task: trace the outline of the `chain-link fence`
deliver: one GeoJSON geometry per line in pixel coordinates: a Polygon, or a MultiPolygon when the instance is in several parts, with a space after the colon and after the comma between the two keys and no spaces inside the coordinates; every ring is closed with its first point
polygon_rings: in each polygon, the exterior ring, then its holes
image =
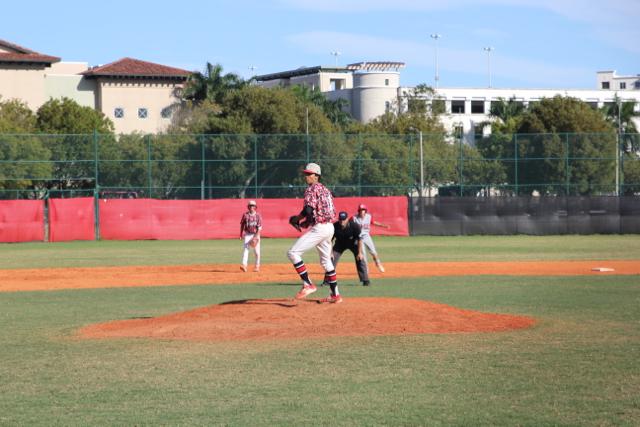
{"type": "Polygon", "coordinates": [[[640,138],[638,134],[573,134],[493,135],[477,140],[473,147],[442,134],[378,135],[147,135],[134,134],[115,136],[94,133],[85,135],[0,135],[0,198],[9,199],[89,196],[128,198],[195,199],[250,197],[299,197],[306,186],[299,172],[308,161],[318,162],[323,167],[323,181],[339,196],[421,195],[427,196],[560,195],[627,195],[640,193],[640,138]]]}

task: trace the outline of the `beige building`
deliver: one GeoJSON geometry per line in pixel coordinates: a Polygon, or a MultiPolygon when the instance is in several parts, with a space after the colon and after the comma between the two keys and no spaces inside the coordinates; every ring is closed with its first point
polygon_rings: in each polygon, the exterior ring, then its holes
{"type": "Polygon", "coordinates": [[[114,122],[116,133],[126,133],[135,132],[154,133],[164,131],[170,123],[171,105],[175,103],[174,90],[182,86],[191,72],[189,71],[130,58],[126,58],[101,66],[89,67],[87,63],[79,62],[61,62],[60,58],[41,54],[14,44],[0,40],[0,96],[2,100],[18,99],[24,102],[34,111],[50,99],[71,98],[83,106],[87,106],[97,109],[114,122]]]}
{"type": "Polygon", "coordinates": [[[41,54],[14,44],[0,40],[0,95],[3,100],[14,99],[19,99],[26,103],[31,109],[36,110],[47,100],[45,87],[46,75],[54,64],[59,62],[61,58],[41,54]]]}

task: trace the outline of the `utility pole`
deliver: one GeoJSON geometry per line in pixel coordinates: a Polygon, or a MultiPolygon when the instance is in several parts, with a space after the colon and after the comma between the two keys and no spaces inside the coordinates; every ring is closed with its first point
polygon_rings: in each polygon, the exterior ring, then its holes
{"type": "Polygon", "coordinates": [[[437,89],[439,85],[439,80],[438,59],[438,40],[442,37],[439,33],[434,33],[429,36],[435,40],[435,74],[434,78],[435,82],[435,88],[437,89]]]}
{"type": "Polygon", "coordinates": [[[491,71],[491,65],[490,58],[491,52],[495,49],[492,47],[484,47],[483,50],[487,52],[487,58],[488,78],[488,88],[492,88],[491,71]]]}
{"type": "Polygon", "coordinates": [[[335,65],[337,68],[338,64],[338,56],[342,54],[342,53],[336,50],[337,51],[334,51],[330,52],[331,55],[335,57],[335,65]]]}

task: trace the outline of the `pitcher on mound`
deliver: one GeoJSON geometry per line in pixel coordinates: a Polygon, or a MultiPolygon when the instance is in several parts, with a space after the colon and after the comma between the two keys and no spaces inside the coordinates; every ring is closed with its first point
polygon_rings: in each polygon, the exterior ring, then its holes
{"type": "Polygon", "coordinates": [[[289,221],[299,232],[303,228],[309,228],[303,235],[299,237],[287,253],[288,258],[293,264],[303,283],[301,290],[296,295],[296,299],[302,299],[315,292],[317,288],[309,278],[308,272],[302,257],[303,253],[315,247],[319,253],[320,263],[325,272],[324,282],[330,285],[331,295],[320,302],[339,303],[343,301],[339,293],[336,273],[334,265],[331,259],[332,241],[334,230],[333,222],[336,215],[331,192],[319,181],[321,174],[321,167],[315,163],[308,163],[303,171],[308,186],[304,194],[304,203],[302,211],[297,215],[290,217],[289,221]]]}

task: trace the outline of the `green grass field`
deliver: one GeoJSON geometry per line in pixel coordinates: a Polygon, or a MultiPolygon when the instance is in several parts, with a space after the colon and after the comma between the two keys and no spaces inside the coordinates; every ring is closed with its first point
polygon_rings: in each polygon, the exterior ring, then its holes
{"type": "MultiPolygon", "coordinates": [[[[0,293],[0,425],[465,425],[591,426],[640,424],[640,276],[527,277],[446,277],[376,280],[371,288],[359,287],[354,280],[340,283],[347,305],[349,297],[374,296],[418,298],[476,310],[534,316],[539,322],[531,329],[500,333],[341,338],[271,342],[210,343],[143,339],[81,340],[74,338],[75,331],[83,325],[115,319],[156,316],[235,299],[290,297],[299,287],[293,270],[290,283],[213,286],[190,286],[0,293]]],[[[640,236],[475,237],[376,238],[376,243],[384,261],[631,259],[640,260],[640,236]]],[[[233,241],[123,242],[79,242],[55,244],[0,244],[0,269],[79,266],[238,263],[240,241],[233,241]]],[[[292,240],[263,240],[264,263],[287,263],[284,253],[292,240]]],[[[317,254],[308,253],[307,262],[317,262],[317,254]]]]}

